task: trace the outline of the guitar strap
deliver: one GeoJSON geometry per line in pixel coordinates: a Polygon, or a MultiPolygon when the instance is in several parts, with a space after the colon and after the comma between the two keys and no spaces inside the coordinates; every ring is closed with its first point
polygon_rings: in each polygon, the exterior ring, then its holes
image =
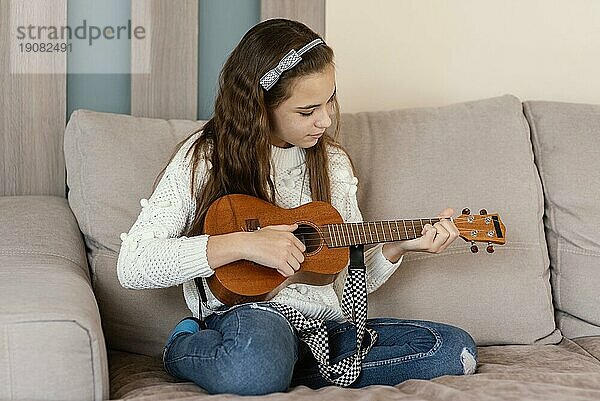
{"type": "Polygon", "coordinates": [[[204,319],[202,311],[202,303],[207,303],[207,298],[203,283],[201,278],[197,276],[194,280],[199,293],[198,311],[199,313],[199,324],[201,328],[202,329],[206,329],[207,327],[205,322],[204,319]]]}
{"type": "MultiPolygon", "coordinates": [[[[350,246],[350,263],[348,267],[348,275],[344,284],[341,307],[345,318],[356,327],[356,344],[355,353],[332,365],[330,361],[328,336],[325,321],[320,319],[307,318],[298,310],[286,305],[275,302],[268,303],[284,316],[298,332],[299,339],[307,344],[318,363],[319,371],[325,379],[336,385],[344,387],[348,386],[356,380],[360,373],[363,360],[377,340],[377,331],[366,327],[368,304],[367,305],[366,271],[364,260],[363,245],[350,246]],[[365,332],[370,334],[370,342],[364,349],[362,345],[365,332]]],[[[207,299],[204,287],[200,278],[196,278],[195,283],[200,294],[199,305],[199,315],[202,328],[206,328],[202,313],[202,305],[207,299]]]]}
{"type": "Polygon", "coordinates": [[[377,331],[366,327],[367,309],[366,271],[364,263],[363,245],[350,247],[350,264],[348,268],[348,274],[344,286],[341,305],[343,314],[348,321],[356,327],[356,346],[355,353],[332,365],[330,361],[328,336],[324,320],[306,318],[297,310],[286,305],[273,302],[269,303],[286,317],[298,332],[299,338],[307,344],[318,363],[319,371],[325,379],[336,385],[344,387],[348,386],[356,380],[360,373],[363,360],[377,340],[377,331]],[[370,334],[370,342],[364,349],[362,345],[365,331],[370,334]]]}

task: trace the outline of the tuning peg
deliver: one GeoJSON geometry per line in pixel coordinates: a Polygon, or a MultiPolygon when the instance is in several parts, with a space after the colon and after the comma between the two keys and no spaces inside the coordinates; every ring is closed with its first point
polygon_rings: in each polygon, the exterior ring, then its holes
{"type": "Polygon", "coordinates": [[[478,252],[478,248],[476,244],[472,241],[471,243],[472,245],[470,248],[470,249],[472,253],[476,253],[478,252]]]}
{"type": "Polygon", "coordinates": [[[487,215],[487,210],[485,209],[481,209],[479,213],[481,214],[479,215],[487,215]]]}
{"type": "Polygon", "coordinates": [[[462,214],[467,215],[471,214],[470,213],[470,209],[469,208],[465,208],[462,210],[462,214]]]}
{"type": "Polygon", "coordinates": [[[490,242],[486,248],[486,251],[489,253],[493,253],[494,251],[494,249],[492,243],[490,242]]]}

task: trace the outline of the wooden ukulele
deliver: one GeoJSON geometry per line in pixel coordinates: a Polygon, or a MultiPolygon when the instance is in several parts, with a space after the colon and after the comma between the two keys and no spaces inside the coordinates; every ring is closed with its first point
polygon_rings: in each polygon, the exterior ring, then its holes
{"type": "MultiPolygon", "coordinates": [[[[212,204],[207,212],[204,225],[205,234],[216,235],[242,231],[253,231],[265,226],[298,223],[298,229],[292,233],[306,245],[305,259],[300,268],[294,275],[286,278],[275,270],[246,260],[240,260],[220,267],[206,281],[215,296],[226,305],[270,300],[283,288],[292,283],[302,283],[316,285],[325,285],[333,282],[338,273],[345,268],[349,260],[349,247],[353,245],[378,243],[419,238],[424,225],[437,223],[440,218],[350,223],[345,223],[337,210],[329,203],[316,201],[291,209],[285,209],[251,196],[239,194],[222,196],[212,204]]],[[[472,244],[471,251],[475,253],[478,249],[474,242],[487,242],[487,252],[493,252],[492,244],[505,244],[505,227],[497,214],[489,214],[483,209],[479,215],[471,215],[469,209],[464,209],[460,216],[452,219],[464,240],[472,244]]]]}

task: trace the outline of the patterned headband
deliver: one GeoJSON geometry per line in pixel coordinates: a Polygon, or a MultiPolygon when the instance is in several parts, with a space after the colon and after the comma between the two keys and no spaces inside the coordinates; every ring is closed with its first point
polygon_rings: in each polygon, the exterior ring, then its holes
{"type": "Polygon", "coordinates": [[[276,67],[268,71],[259,81],[261,86],[267,91],[273,87],[280,77],[283,72],[291,69],[295,66],[302,60],[301,55],[302,55],[319,44],[324,44],[323,39],[315,39],[297,51],[293,49],[288,52],[281,60],[276,67]]]}

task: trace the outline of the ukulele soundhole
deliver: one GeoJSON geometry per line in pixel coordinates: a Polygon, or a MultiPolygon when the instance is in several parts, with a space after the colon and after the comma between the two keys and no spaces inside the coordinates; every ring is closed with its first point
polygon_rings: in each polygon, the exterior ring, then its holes
{"type": "Polygon", "coordinates": [[[316,228],[308,224],[304,224],[298,223],[298,229],[293,232],[296,237],[306,246],[305,254],[310,254],[318,252],[322,246],[322,238],[320,234],[316,228]]]}

